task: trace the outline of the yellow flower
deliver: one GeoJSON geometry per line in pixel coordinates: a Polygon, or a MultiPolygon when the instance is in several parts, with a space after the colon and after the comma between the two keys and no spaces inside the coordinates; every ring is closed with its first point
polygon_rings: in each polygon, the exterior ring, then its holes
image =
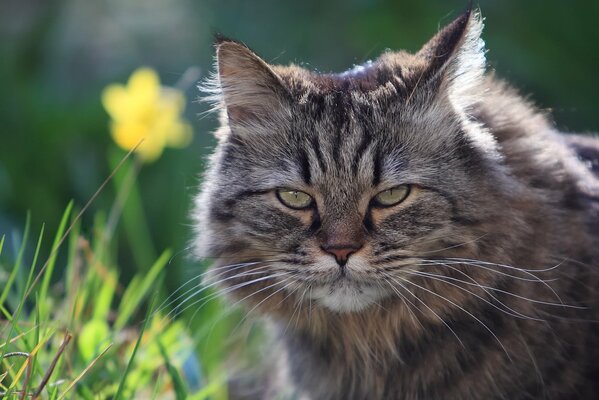
{"type": "Polygon", "coordinates": [[[102,91],[102,103],[111,118],[111,134],[118,146],[126,150],[131,150],[144,138],[143,142],[136,150],[144,161],[148,162],[156,160],[162,153],[165,146],[182,148],[188,145],[192,136],[192,129],[188,122],[181,117],[185,106],[185,99],[183,93],[176,89],[168,87],[161,87],[158,75],[152,68],[139,68],[132,74],[126,86],[119,84],[111,84],[102,91]]]}

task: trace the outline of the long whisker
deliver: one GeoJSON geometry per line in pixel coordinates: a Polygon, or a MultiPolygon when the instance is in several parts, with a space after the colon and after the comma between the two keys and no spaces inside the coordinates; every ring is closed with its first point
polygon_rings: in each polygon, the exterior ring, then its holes
{"type": "Polygon", "coordinates": [[[480,240],[489,234],[485,233],[471,240],[463,242],[443,248],[433,250],[429,251],[426,251],[420,254],[427,254],[436,253],[456,248],[470,244],[472,244],[480,240]]]}
{"type": "MultiPolygon", "coordinates": [[[[248,311],[247,311],[243,317],[232,331],[233,332],[242,324],[246,321],[248,317],[252,312],[269,299],[287,288],[292,285],[296,282],[293,277],[291,277],[284,279],[277,283],[282,283],[289,282],[283,286],[267,296],[255,305],[248,311]]],[[[235,307],[237,304],[246,299],[245,298],[235,303],[232,307],[235,307]]],[[[270,288],[272,286],[272,285],[268,287],[270,288]]]]}
{"type": "MultiPolygon", "coordinates": [[[[285,335],[291,323],[294,319],[295,315],[301,307],[301,304],[304,299],[305,294],[308,290],[308,286],[306,286],[303,292],[298,298],[296,301],[296,306],[295,304],[294,310],[289,320],[283,333],[283,337],[285,335]]],[[[298,322],[296,320],[296,328],[298,322]]],[[[299,319],[299,315],[298,313],[298,317],[299,319]]]]}
{"type": "MultiPolygon", "coordinates": [[[[456,248],[477,242],[489,234],[487,233],[482,235],[471,240],[466,241],[462,242],[446,247],[438,249],[427,251],[421,252],[418,254],[427,254],[436,253],[447,250],[456,248]]],[[[407,245],[404,243],[394,245],[389,245],[385,246],[386,250],[390,252],[394,250],[402,250],[396,253],[389,254],[386,256],[401,256],[402,254],[406,256],[412,256],[413,252],[405,249],[407,245]]],[[[409,243],[410,246],[420,245],[437,241],[441,239],[446,239],[448,235],[440,235],[438,236],[426,237],[419,240],[414,240],[409,243]]],[[[383,254],[383,251],[379,250],[380,251],[375,251],[375,255],[379,256],[383,254]]]]}
{"type": "Polygon", "coordinates": [[[551,267],[546,268],[542,269],[527,269],[513,266],[499,263],[494,263],[492,262],[473,259],[463,258],[446,258],[446,260],[456,261],[461,262],[473,262],[487,265],[491,265],[522,272],[528,272],[532,273],[539,272],[547,272],[555,269],[562,265],[565,260],[560,261],[559,263],[551,267]]]}
{"type": "MultiPolygon", "coordinates": [[[[530,298],[514,293],[501,289],[490,286],[488,286],[477,283],[475,286],[485,289],[501,293],[518,298],[519,299],[534,303],[550,306],[567,308],[580,309],[587,309],[587,307],[574,305],[563,303],[557,303],[544,301],[530,298]]],[[[417,271],[417,272],[441,278],[460,282],[465,284],[472,285],[472,283],[466,282],[456,278],[439,275],[426,272],[422,271],[417,271]]],[[[443,265],[442,263],[437,265],[443,265]]],[[[406,272],[410,272],[408,269],[406,272]]],[[[498,301],[500,300],[494,298],[498,301]]]]}
{"type": "MultiPolygon", "coordinates": [[[[166,317],[176,318],[176,317],[186,310],[202,301],[208,301],[214,298],[234,291],[249,285],[280,276],[289,275],[285,272],[280,272],[258,278],[229,287],[227,287],[210,295],[205,298],[201,298],[185,306],[183,309],[179,310],[180,306],[181,306],[201,292],[208,288],[207,286],[189,296],[178,306],[167,314],[166,317]]],[[[239,274],[214,283],[213,285],[230,279],[239,278],[239,274]]],[[[261,272],[255,272],[257,273],[251,273],[254,275],[263,273],[261,272]]],[[[241,276],[251,275],[249,273],[241,276]]]]}
{"type": "MultiPolygon", "coordinates": [[[[226,277],[227,278],[217,280],[211,283],[206,285],[205,283],[200,281],[195,285],[184,292],[179,294],[176,298],[172,299],[165,304],[164,304],[168,299],[153,313],[155,314],[160,312],[169,306],[175,303],[182,298],[186,296],[190,293],[195,291],[196,292],[190,296],[192,297],[208,289],[226,281],[233,279],[239,278],[243,276],[252,275],[258,274],[258,271],[262,271],[270,267],[268,266],[261,266],[263,267],[254,268],[250,271],[246,271],[226,277]]],[[[242,268],[247,267],[246,265],[241,265],[230,270],[222,271],[214,276],[220,276],[225,273],[230,271],[235,270],[242,268]]],[[[203,276],[204,274],[199,275],[203,276]]],[[[169,298],[173,296],[171,295],[169,298]]]]}
{"type": "Polygon", "coordinates": [[[542,279],[533,275],[535,279],[521,277],[517,275],[513,275],[487,266],[470,263],[454,261],[448,261],[444,259],[419,259],[412,256],[409,260],[407,259],[399,264],[385,266],[385,270],[390,271],[401,269],[417,264],[424,266],[428,263],[430,265],[444,265],[449,267],[451,265],[468,265],[473,267],[482,269],[504,276],[521,281],[545,284],[557,280],[557,278],[553,279],[542,279]]]}
{"type": "Polygon", "coordinates": [[[253,292],[250,294],[240,299],[233,303],[231,307],[234,308],[246,300],[250,297],[262,292],[272,287],[277,284],[282,284],[291,281],[291,282],[279,289],[262,300],[250,310],[247,314],[248,314],[265,301],[272,296],[280,291],[280,290],[285,288],[294,283],[294,280],[292,276],[277,281],[273,284],[265,287],[253,292]]]}
{"type": "MultiPolygon", "coordinates": [[[[534,281],[537,281],[545,286],[553,293],[560,303],[563,303],[563,301],[557,293],[548,283],[549,280],[545,280],[541,279],[531,272],[543,272],[543,270],[529,270],[507,265],[488,262],[484,261],[468,259],[456,258],[449,258],[441,260],[442,261],[455,262],[470,265],[476,266],[490,271],[494,271],[501,274],[514,277],[513,275],[507,274],[486,266],[495,266],[505,268],[509,270],[513,270],[521,272],[528,276],[532,277],[534,281]]],[[[519,277],[522,281],[527,279],[519,277]]],[[[561,263],[557,265],[558,267],[561,263]]]]}
{"type": "MultiPolygon", "coordinates": [[[[455,278],[447,277],[440,275],[431,274],[418,271],[406,270],[405,272],[413,275],[434,280],[450,285],[459,289],[479,299],[485,303],[491,306],[500,311],[505,313],[510,316],[523,319],[540,321],[544,321],[544,320],[526,315],[514,310],[500,301],[494,296],[493,297],[500,304],[508,310],[506,310],[494,304],[490,301],[479,295],[457,284],[448,281],[447,279],[454,280],[461,283],[469,285],[474,285],[472,284],[455,278]]],[[[477,285],[473,286],[481,287],[477,285]]]]}
{"type": "MultiPolygon", "coordinates": [[[[229,307],[227,311],[220,316],[222,317],[213,322],[210,332],[213,329],[217,322],[234,311],[239,304],[253,296],[266,290],[269,290],[277,285],[282,284],[291,279],[291,278],[286,278],[279,281],[276,281],[266,286],[247,295],[243,298],[237,301],[229,307]]],[[[198,312],[206,305],[208,301],[218,296],[218,295],[210,298],[206,298],[204,303],[194,311],[194,313],[190,319],[193,320],[198,312]]],[[[231,332],[233,332],[241,324],[241,320],[237,325],[231,332]]]]}
{"type": "Polygon", "coordinates": [[[383,281],[388,284],[391,288],[399,297],[409,312],[414,321],[418,323],[422,328],[424,331],[424,327],[422,323],[417,317],[413,311],[409,306],[408,303],[412,305],[414,308],[422,313],[422,310],[421,310],[412,302],[399,291],[396,287],[392,285],[387,276],[383,281]]]}
{"type": "MultiPolygon", "coordinates": [[[[386,252],[390,252],[394,250],[404,249],[406,247],[406,243],[401,243],[387,244],[381,245],[381,247],[374,251],[374,255],[378,256],[386,252]]],[[[448,236],[445,234],[435,236],[433,235],[424,237],[419,239],[412,240],[408,243],[411,245],[420,245],[437,241],[445,238],[448,236]]]]}
{"type": "MultiPolygon", "coordinates": [[[[265,257],[273,257],[277,256],[286,255],[287,253],[283,251],[276,251],[264,249],[250,248],[244,248],[244,251],[232,251],[226,254],[212,255],[207,255],[198,258],[205,260],[215,259],[222,260],[231,260],[238,261],[243,259],[247,260],[258,259],[265,257]],[[248,250],[252,250],[252,253],[248,253],[248,250]]],[[[194,268],[196,266],[191,266],[194,268]]]]}
{"type": "MultiPolygon", "coordinates": [[[[173,302],[177,301],[180,297],[177,298],[171,301],[175,295],[196,280],[199,281],[191,290],[193,290],[198,287],[202,284],[202,279],[207,275],[216,271],[220,270],[227,269],[225,272],[229,272],[245,267],[247,267],[261,263],[259,262],[249,262],[247,263],[241,263],[237,264],[225,265],[219,267],[213,268],[198,275],[194,276],[181,285],[162,302],[156,309],[155,313],[162,311],[166,307],[173,302]]],[[[220,273],[213,276],[220,276],[223,272],[220,273]]],[[[188,294],[190,290],[189,290],[182,295],[188,294]]]]}
{"type": "Polygon", "coordinates": [[[502,271],[483,265],[477,263],[461,261],[455,261],[444,259],[423,259],[419,261],[422,263],[429,263],[437,265],[438,262],[442,262],[447,265],[467,265],[478,268],[482,269],[504,276],[526,282],[545,283],[555,281],[555,279],[544,280],[540,278],[533,275],[535,278],[527,278],[512,274],[502,271]]]}
{"type": "MultiPolygon", "coordinates": [[[[495,296],[484,286],[477,281],[472,277],[465,272],[455,267],[448,264],[442,263],[438,263],[435,265],[443,266],[448,268],[460,274],[470,281],[476,286],[477,286],[483,290],[487,295],[500,303],[505,306],[500,300],[495,296]]],[[[422,266],[427,266],[429,265],[419,264],[417,265],[422,266]]],[[[508,309],[509,307],[506,306],[508,309]]]]}
{"type": "MultiPolygon", "coordinates": [[[[218,313],[217,317],[213,320],[208,331],[209,336],[213,330],[218,323],[225,318],[235,311],[236,309],[235,305],[229,307],[222,313],[218,313]]],[[[214,295],[204,299],[202,304],[194,311],[192,317],[188,323],[188,327],[189,326],[197,314],[204,306],[208,304],[208,302],[219,295],[214,296],[214,295]]],[[[276,281],[275,282],[265,287],[264,290],[274,287],[282,282],[276,281]]],[[[260,292],[258,291],[252,293],[246,297],[246,299],[260,292]]],[[[238,325],[232,332],[241,324],[238,325]]]]}
{"type": "Polygon", "coordinates": [[[461,346],[465,348],[465,345],[451,326],[442,318],[429,306],[422,300],[408,289],[407,287],[397,280],[391,275],[384,272],[382,273],[389,279],[390,279],[398,285],[404,290],[412,296],[419,302],[423,305],[441,321],[452,333],[456,338],[461,345],[461,346]]]}
{"type": "Polygon", "coordinates": [[[503,344],[492,330],[484,323],[480,319],[470,312],[463,307],[449,299],[433,291],[419,285],[407,279],[401,277],[397,277],[406,283],[410,284],[419,288],[420,289],[425,291],[441,299],[458,308],[464,312],[482,325],[495,339],[503,350],[510,361],[512,360],[509,354],[503,344]]]}

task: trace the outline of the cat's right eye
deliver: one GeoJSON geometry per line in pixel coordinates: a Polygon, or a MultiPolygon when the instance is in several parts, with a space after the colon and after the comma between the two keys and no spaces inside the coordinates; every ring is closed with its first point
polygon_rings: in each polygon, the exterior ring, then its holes
{"type": "Polygon", "coordinates": [[[304,192],[296,190],[288,189],[278,189],[276,192],[277,197],[282,204],[290,208],[298,210],[310,208],[313,204],[313,198],[308,194],[304,192]]]}

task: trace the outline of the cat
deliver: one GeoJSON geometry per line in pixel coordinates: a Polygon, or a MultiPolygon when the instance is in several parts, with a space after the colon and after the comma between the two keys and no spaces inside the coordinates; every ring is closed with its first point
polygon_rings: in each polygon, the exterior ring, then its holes
{"type": "Polygon", "coordinates": [[[386,52],[377,59],[339,74],[321,74],[296,66],[271,66],[243,44],[223,37],[216,42],[216,72],[207,96],[221,116],[215,148],[193,210],[195,255],[215,260],[208,281],[245,305],[249,316],[262,315],[273,330],[272,365],[264,380],[256,381],[254,398],[341,399],[599,399],[599,140],[587,136],[565,135],[556,130],[546,112],[538,109],[486,69],[480,12],[469,9],[435,35],[418,53],[386,52]]]}

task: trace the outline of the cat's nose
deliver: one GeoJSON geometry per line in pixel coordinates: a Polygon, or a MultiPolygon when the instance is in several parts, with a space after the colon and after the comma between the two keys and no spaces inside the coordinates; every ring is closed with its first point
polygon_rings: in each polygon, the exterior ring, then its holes
{"type": "Polygon", "coordinates": [[[334,256],[336,260],[340,267],[343,267],[347,262],[350,255],[358,251],[362,246],[358,244],[336,244],[334,245],[323,245],[322,248],[324,251],[334,256]]]}

